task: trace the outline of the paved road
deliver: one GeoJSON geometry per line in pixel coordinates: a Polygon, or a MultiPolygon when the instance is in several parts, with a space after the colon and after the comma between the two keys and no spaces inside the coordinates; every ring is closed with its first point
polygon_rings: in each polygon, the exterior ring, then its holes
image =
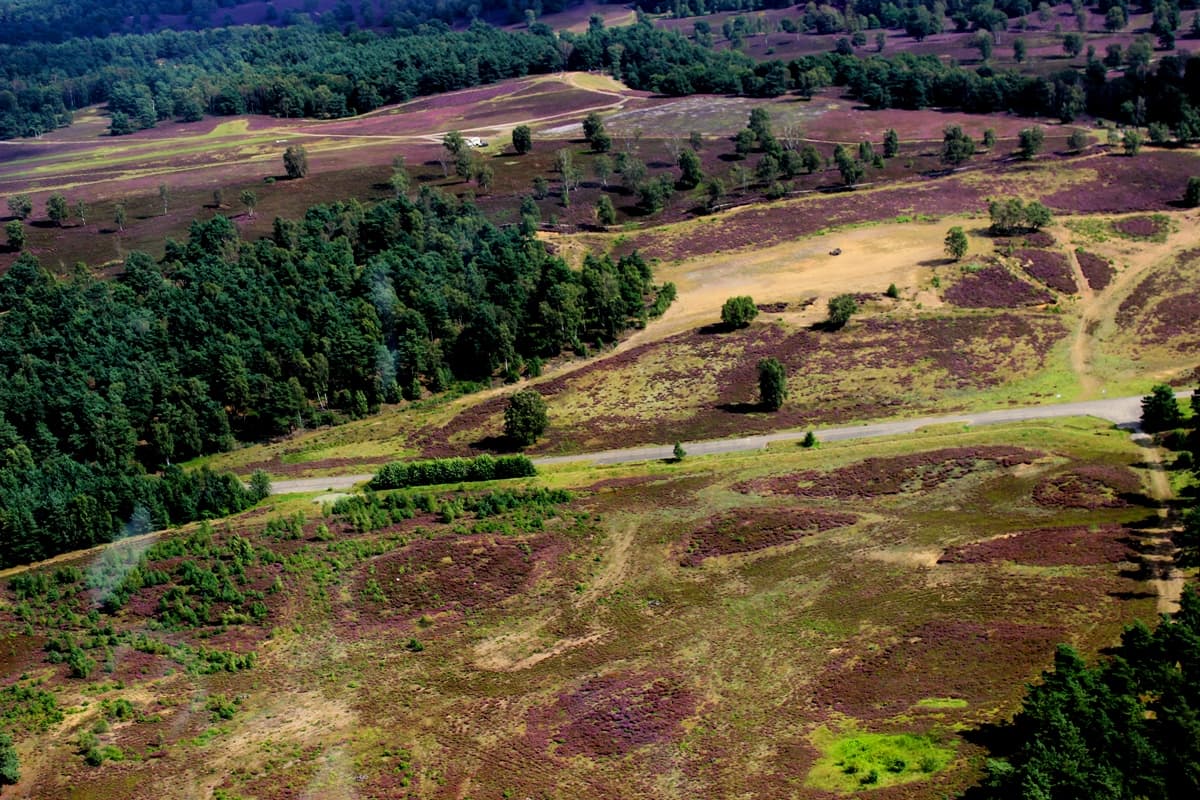
{"type": "MultiPolygon", "coordinates": [[[[928,426],[946,424],[984,425],[1076,416],[1091,416],[1108,420],[1123,428],[1136,429],[1141,413],[1141,395],[1082,402],[1028,406],[974,413],[932,416],[903,420],[824,429],[815,432],[819,441],[837,441],[911,433],[928,426]]],[[[534,464],[547,465],[588,462],[604,465],[672,458],[674,446],[656,445],[570,455],[534,458],[534,464]]],[[[795,441],[804,438],[806,431],[783,431],[744,437],[681,443],[689,455],[706,455],[760,450],[773,442],[795,441]]],[[[272,485],[272,494],[346,490],[370,480],[370,473],[275,481],[272,485]]],[[[1179,398],[1191,397],[1191,391],[1178,393],[1179,398]]]]}

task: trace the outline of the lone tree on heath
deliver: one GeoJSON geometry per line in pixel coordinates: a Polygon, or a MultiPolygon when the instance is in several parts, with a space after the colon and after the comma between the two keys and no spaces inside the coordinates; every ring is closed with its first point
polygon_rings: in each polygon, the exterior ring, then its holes
{"type": "Polygon", "coordinates": [[[33,204],[29,194],[17,194],[8,198],[7,203],[10,214],[18,220],[24,220],[28,218],[33,210],[33,204]]]}
{"type": "Polygon", "coordinates": [[[257,195],[251,190],[247,189],[240,192],[240,202],[246,207],[248,218],[253,219],[255,210],[257,203],[257,195]]]}
{"type": "Polygon", "coordinates": [[[1141,428],[1147,432],[1154,433],[1172,429],[1179,426],[1182,422],[1182,414],[1177,401],[1174,390],[1169,386],[1161,384],[1154,387],[1149,395],[1143,397],[1141,403],[1142,407],[1141,428]]]}
{"type": "Polygon", "coordinates": [[[723,305],[721,313],[721,321],[728,329],[735,329],[747,327],[759,313],[756,305],[750,296],[735,296],[727,299],[723,305]]]}
{"type": "Polygon", "coordinates": [[[24,249],[26,242],[26,234],[23,223],[19,220],[11,220],[5,226],[5,232],[8,246],[14,250],[19,251],[24,249]]]}
{"type": "Polygon", "coordinates": [[[535,389],[525,389],[513,394],[504,413],[504,434],[519,447],[526,447],[533,444],[544,432],[548,424],[547,406],[542,396],[535,389]]]}
{"type": "Polygon", "coordinates": [[[1189,178],[1185,191],[1183,201],[1186,206],[1191,207],[1200,206],[1200,177],[1193,176],[1189,178]]]}
{"type": "Polygon", "coordinates": [[[832,298],[828,304],[828,316],[827,323],[830,328],[835,330],[844,327],[854,313],[858,312],[858,306],[854,295],[846,293],[832,298]]]}
{"type": "Polygon", "coordinates": [[[900,143],[898,135],[895,129],[888,129],[885,134],[883,144],[883,157],[889,159],[894,157],[899,154],[900,143]]]}
{"type": "Polygon", "coordinates": [[[603,226],[610,226],[616,224],[616,211],[611,199],[608,195],[601,195],[596,204],[595,211],[598,223],[603,226]]]}
{"type": "Polygon", "coordinates": [[[292,145],[287,148],[283,155],[283,159],[286,172],[289,179],[298,179],[306,177],[309,171],[306,151],[304,147],[299,145],[292,145]]]}
{"type": "Polygon", "coordinates": [[[530,152],[532,148],[532,136],[530,127],[527,125],[519,125],[514,128],[512,132],[512,143],[514,151],[520,155],[530,152]]]}
{"type": "Polygon", "coordinates": [[[945,128],[941,161],[954,169],[969,160],[975,152],[975,143],[969,135],[965,134],[960,126],[954,125],[945,128]]]}
{"type": "Polygon", "coordinates": [[[1023,160],[1031,160],[1041,151],[1044,141],[1044,130],[1039,126],[1022,129],[1019,133],[1018,138],[1019,143],[1018,148],[1019,157],[1023,160]]]}
{"type": "Polygon", "coordinates": [[[945,252],[956,261],[961,260],[968,250],[968,238],[961,226],[953,226],[947,233],[944,242],[945,252]]]}
{"type": "Polygon", "coordinates": [[[46,200],[46,217],[60,227],[69,216],[69,210],[66,198],[60,193],[53,193],[46,200]]]}
{"type": "Polygon", "coordinates": [[[1137,156],[1140,151],[1143,141],[1141,134],[1137,130],[1130,129],[1124,132],[1122,139],[1122,143],[1125,155],[1129,157],[1137,156]]]}
{"type": "Polygon", "coordinates": [[[158,192],[162,207],[162,214],[165,216],[168,212],[171,193],[169,185],[165,183],[161,183],[158,187],[158,192]]]}
{"type": "Polygon", "coordinates": [[[685,450],[680,442],[675,442],[673,449],[673,457],[676,462],[682,461],[686,455],[686,451],[685,450]]]}
{"type": "Polygon", "coordinates": [[[604,153],[611,149],[611,138],[606,131],[601,117],[598,112],[593,111],[588,114],[582,124],[585,139],[593,151],[597,153],[604,153]]]}
{"type": "Polygon", "coordinates": [[[127,219],[127,211],[124,203],[120,202],[115,205],[114,210],[114,220],[119,232],[124,232],[127,219]]]}
{"type": "Polygon", "coordinates": [[[772,411],[777,411],[781,407],[787,396],[786,373],[782,364],[775,357],[767,357],[758,362],[758,375],[760,403],[763,408],[772,411]]]}

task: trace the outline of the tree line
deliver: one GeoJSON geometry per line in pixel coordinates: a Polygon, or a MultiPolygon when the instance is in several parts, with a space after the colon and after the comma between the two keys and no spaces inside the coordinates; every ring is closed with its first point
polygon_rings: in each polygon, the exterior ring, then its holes
{"type": "Polygon", "coordinates": [[[368,111],[390,102],[563,68],[606,71],[632,87],[676,96],[709,93],[772,97],[793,91],[805,97],[829,85],[845,87],[850,95],[875,108],[949,107],[980,113],[1005,111],[1070,120],[1084,112],[1137,125],[1156,123],[1168,126],[1182,139],[1200,139],[1200,56],[1167,55],[1152,70],[1150,49],[1130,47],[1113,65],[1090,53],[1085,70],[1065,69],[1038,77],[990,67],[967,69],[934,56],[859,54],[851,46],[786,62],[775,60],[756,62],[735,49],[715,51],[698,31],[694,40],[656,27],[643,14],[634,25],[608,28],[595,16],[585,33],[555,32],[538,22],[521,31],[502,31],[478,21],[461,33],[427,26],[387,36],[368,31],[346,34],[303,24],[284,29],[250,27],[71,40],[61,44],[0,45],[0,137],[26,136],[70,123],[70,111],[95,103],[108,102],[115,134],[150,127],[166,119],[195,120],[206,114],[233,115],[250,112],[286,117],[330,118],[368,111]],[[1112,66],[1125,67],[1121,75],[1108,79],[1112,66]]]}
{"type": "Polygon", "coordinates": [[[235,226],[223,216],[192,223],[186,242],[168,241],[163,261],[131,253],[119,281],[97,281],[82,270],[60,282],[25,254],[0,279],[0,560],[9,565],[108,540],[140,515],[146,529],[201,516],[223,516],[253,501],[233,477],[178,470],[181,461],[295,429],[368,415],[385,403],[445,390],[457,382],[519,377],[567,348],[612,340],[657,308],[650,266],[639,256],[589,258],[581,271],[573,271],[521,226],[495,227],[475,207],[426,189],[414,201],[402,197],[367,208],[354,201],[313,207],[302,220],[276,220],[273,236],[253,243],[241,241],[235,226]]]}
{"type": "MultiPolygon", "coordinates": [[[[24,0],[0,6],[0,44],[39,42],[59,43],[70,39],[153,32],[169,25],[197,30],[235,25],[233,10],[243,5],[259,4],[260,0],[24,0]]],[[[494,22],[517,23],[531,12],[554,13],[574,4],[571,0],[373,0],[369,4],[340,0],[319,13],[316,0],[309,0],[298,9],[280,11],[270,4],[253,16],[238,14],[243,23],[272,25],[277,27],[315,23],[328,30],[344,31],[359,28],[410,30],[429,23],[454,24],[482,17],[494,22]]]]}

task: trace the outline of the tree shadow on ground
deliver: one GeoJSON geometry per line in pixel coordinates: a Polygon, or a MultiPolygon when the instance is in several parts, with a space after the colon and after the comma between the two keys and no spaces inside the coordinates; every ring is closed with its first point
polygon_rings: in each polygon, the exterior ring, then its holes
{"type": "Polygon", "coordinates": [[[489,435],[472,442],[468,445],[472,451],[482,452],[508,454],[519,452],[521,449],[518,444],[506,435],[501,434],[499,435],[489,435]]]}
{"type": "Polygon", "coordinates": [[[716,406],[718,410],[728,413],[737,414],[744,414],[764,412],[767,411],[766,407],[760,402],[755,403],[741,402],[735,403],[723,403],[716,406]]]}
{"type": "Polygon", "coordinates": [[[697,334],[703,336],[708,336],[731,333],[738,329],[721,322],[714,322],[702,326],[696,329],[697,334]]]}

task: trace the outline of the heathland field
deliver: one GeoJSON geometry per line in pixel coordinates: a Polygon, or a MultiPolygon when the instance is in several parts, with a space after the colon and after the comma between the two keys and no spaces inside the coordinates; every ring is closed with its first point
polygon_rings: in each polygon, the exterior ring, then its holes
{"type": "MultiPolygon", "coordinates": [[[[911,3],[882,22],[837,4],[688,17],[696,4],[570,5],[539,20],[512,4],[235,2],[230,13],[272,24],[249,32],[135,35],[185,23],[165,13],[115,20],[134,67],[106,63],[100,38],[50,76],[51,35],[23,66],[68,94],[111,104],[67,108],[0,75],[0,127],[42,135],[0,142],[0,190],[11,212],[0,253],[0,564],[0,663],[0,783],[17,797],[190,800],[498,800],[944,798],[1037,772],[1009,723],[1065,643],[1096,664],[1131,623],[1189,607],[1197,546],[1195,403],[1175,411],[1172,392],[1200,382],[1200,186],[1192,60],[1175,48],[1168,2],[1149,13],[1042,7],[1001,27],[991,2],[935,26],[933,2],[911,3]],[[532,477],[391,489],[297,490],[336,476],[344,488],[395,460],[511,454],[519,449],[541,465],[532,477]],[[1154,393],[1145,433],[1082,417],[973,426],[943,416],[1154,393]],[[442,57],[486,36],[528,48],[449,57],[436,81],[405,59],[442,57]],[[221,37],[245,47],[234,61],[150,56],[221,37]],[[905,419],[914,434],[822,442],[821,431],[905,419]],[[586,461],[601,451],[652,445],[677,451],[672,459],[608,465],[586,461]],[[691,454],[741,438],[774,431],[788,437],[753,453],[691,454]],[[337,51],[315,60],[286,42],[319,42],[337,51]],[[380,105],[452,85],[473,87],[380,105]]],[[[1123,674],[1104,708],[1086,708],[1081,666],[1041,710],[1057,728],[1039,744],[1071,770],[1081,759],[1055,749],[1125,726],[1169,740],[1193,706],[1123,674]]],[[[1114,743],[1149,740],[1112,733],[1088,769],[1115,782],[1114,743]]],[[[1172,680],[1194,663],[1172,651],[1153,679],[1172,680]]]]}
{"type": "Polygon", "coordinates": [[[876,443],[774,448],[763,454],[606,469],[562,468],[533,479],[458,489],[447,487],[263,506],[247,515],[58,562],[53,570],[9,576],[6,672],[22,676],[0,694],[0,709],[18,730],[36,733],[40,747],[23,758],[24,785],[36,796],[138,796],[319,797],[675,797],[756,795],[813,797],[886,785],[888,798],[953,793],[977,777],[984,753],[971,731],[1010,713],[1062,640],[1089,654],[1113,641],[1122,624],[1169,604],[1157,577],[1154,498],[1143,451],[1123,433],[1086,419],[976,430],[950,430],[876,443]]]}

